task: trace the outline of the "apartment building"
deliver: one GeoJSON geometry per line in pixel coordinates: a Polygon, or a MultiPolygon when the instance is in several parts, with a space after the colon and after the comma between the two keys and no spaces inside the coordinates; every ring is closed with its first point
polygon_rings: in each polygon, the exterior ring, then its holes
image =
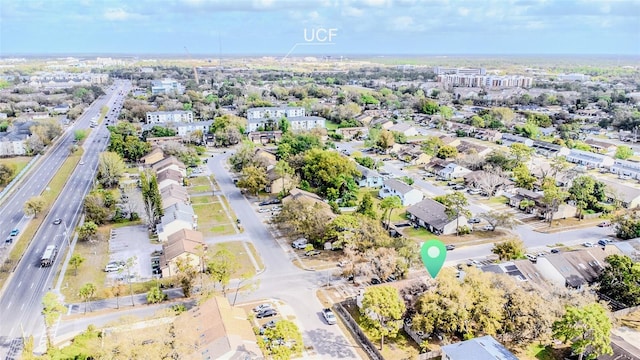
{"type": "Polygon", "coordinates": [[[533,85],[533,79],[530,77],[526,77],[517,75],[501,76],[472,75],[460,74],[443,74],[437,76],[437,81],[445,85],[455,87],[474,87],[497,88],[506,88],[515,87],[528,88],[533,85]]]}
{"type": "Polygon", "coordinates": [[[301,107],[261,107],[257,108],[251,108],[247,110],[246,114],[247,120],[268,118],[277,120],[283,117],[300,117],[305,116],[305,108],[301,107]]]}
{"type": "Polygon", "coordinates": [[[614,159],[608,156],[604,155],[581,150],[575,149],[571,149],[569,153],[566,157],[566,160],[569,162],[585,166],[588,168],[598,168],[611,167],[614,163],[614,159]]]}
{"type": "Polygon", "coordinates": [[[175,80],[171,79],[166,79],[162,80],[157,80],[152,82],[152,95],[158,95],[175,93],[176,94],[184,94],[185,90],[185,87],[175,80]]]}
{"type": "Polygon", "coordinates": [[[640,163],[635,161],[623,160],[619,159],[615,159],[613,165],[610,170],[612,173],[617,174],[623,176],[628,176],[634,179],[640,179],[640,163]]]}
{"type": "Polygon", "coordinates": [[[193,111],[159,111],[157,112],[148,112],[146,115],[146,124],[154,124],[177,123],[189,123],[193,122],[193,111]]]}
{"type": "Polygon", "coordinates": [[[452,68],[438,67],[434,67],[433,72],[437,75],[455,74],[458,75],[486,75],[486,68],[452,68]]]}

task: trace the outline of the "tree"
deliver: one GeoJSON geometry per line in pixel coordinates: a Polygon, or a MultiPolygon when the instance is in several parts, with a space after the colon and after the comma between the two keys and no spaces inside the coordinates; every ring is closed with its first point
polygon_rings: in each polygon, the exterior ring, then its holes
{"type": "Polygon", "coordinates": [[[604,270],[600,275],[598,279],[599,287],[599,292],[630,307],[640,305],[640,263],[635,262],[629,257],[625,255],[610,255],[605,260],[607,264],[604,270]]]}
{"type": "Polygon", "coordinates": [[[392,147],[395,143],[395,138],[392,132],[388,130],[382,130],[380,134],[377,142],[377,146],[384,150],[386,150],[392,147]]]}
{"type": "Polygon", "coordinates": [[[115,187],[119,182],[120,178],[124,172],[125,166],[121,156],[114,152],[104,152],[99,155],[98,173],[97,176],[98,180],[104,187],[109,188],[115,187]]]}
{"type": "Polygon", "coordinates": [[[389,230],[392,213],[394,209],[402,208],[402,201],[398,195],[392,195],[394,196],[389,196],[383,199],[379,204],[379,208],[383,210],[383,220],[386,216],[387,222],[386,226],[389,230]]]}
{"type": "Polygon", "coordinates": [[[94,237],[97,233],[98,227],[95,223],[91,221],[88,221],[84,223],[78,228],[78,238],[83,241],[87,241],[94,237]]]}
{"type": "Polygon", "coordinates": [[[93,222],[96,224],[104,224],[108,217],[110,212],[110,208],[105,204],[104,197],[104,193],[99,190],[93,190],[85,197],[83,205],[84,205],[84,211],[86,216],[84,220],[93,222]]]}
{"type": "Polygon", "coordinates": [[[16,171],[16,166],[13,164],[0,164],[0,185],[4,185],[8,183],[14,176],[16,171]]]}
{"type": "Polygon", "coordinates": [[[515,178],[515,182],[516,186],[526,189],[531,190],[536,180],[535,176],[532,175],[528,167],[524,163],[519,163],[513,170],[513,177],[515,178]]]}
{"type": "Polygon", "coordinates": [[[301,332],[295,323],[289,320],[281,320],[276,323],[274,327],[266,329],[264,333],[264,338],[259,338],[260,345],[264,347],[274,360],[287,360],[293,357],[297,357],[301,355],[304,348],[302,336],[301,332]]]}
{"type": "Polygon", "coordinates": [[[251,165],[243,168],[242,173],[242,177],[237,183],[238,187],[256,195],[268,185],[267,173],[264,168],[251,165]]]}
{"type": "Polygon", "coordinates": [[[617,159],[621,159],[625,160],[633,156],[634,155],[634,151],[628,146],[623,145],[619,145],[615,153],[615,158],[617,159]]]}
{"type": "Polygon", "coordinates": [[[74,269],[74,276],[76,276],[78,267],[86,260],[82,255],[78,253],[74,253],[72,257],[70,258],[69,263],[74,269]]]}
{"type": "Polygon", "coordinates": [[[211,261],[207,265],[207,270],[206,270],[214,281],[220,283],[222,289],[223,295],[226,295],[226,289],[233,273],[239,269],[240,265],[236,256],[227,249],[226,248],[222,248],[215,253],[211,261]]]}
{"type": "Polygon", "coordinates": [[[23,210],[26,215],[34,215],[34,218],[37,218],[37,214],[43,210],[45,205],[45,201],[43,197],[39,196],[35,196],[30,198],[24,203],[23,210]]]}
{"type": "Polygon", "coordinates": [[[370,218],[374,218],[376,217],[376,213],[373,207],[373,202],[371,194],[367,192],[363,196],[361,201],[358,206],[358,207],[355,212],[366,216],[370,218]]]}
{"type": "Polygon", "coordinates": [[[511,239],[499,243],[495,243],[492,249],[492,253],[497,255],[501,261],[511,260],[521,258],[524,254],[525,251],[524,244],[521,240],[517,239],[511,239]]]}
{"type": "Polygon", "coordinates": [[[450,120],[453,115],[453,109],[447,106],[440,106],[439,109],[439,111],[442,116],[445,120],[450,120]]]}
{"type": "Polygon", "coordinates": [[[276,225],[281,232],[290,234],[293,237],[303,237],[317,245],[321,245],[323,240],[326,227],[332,218],[330,210],[318,203],[310,203],[295,199],[284,204],[282,210],[274,219],[276,225]]]}
{"type": "Polygon", "coordinates": [[[440,138],[436,136],[430,135],[422,142],[421,147],[422,151],[428,155],[429,155],[433,156],[437,154],[439,150],[444,144],[441,138],[440,138]]]}
{"type": "Polygon", "coordinates": [[[79,296],[84,299],[85,303],[85,308],[84,312],[86,315],[88,303],[90,300],[95,294],[96,290],[96,286],[92,283],[86,283],[80,288],[79,292],[79,296]]]}
{"type": "Polygon", "coordinates": [[[371,333],[375,338],[380,337],[381,350],[384,347],[384,336],[394,338],[398,333],[402,324],[402,317],[405,311],[405,305],[398,292],[394,287],[388,286],[380,286],[376,287],[370,287],[365,290],[362,302],[361,312],[363,321],[363,327],[371,333]]]}
{"type": "Polygon", "coordinates": [[[606,185],[590,176],[586,175],[584,176],[580,176],[574,179],[572,186],[569,189],[569,198],[575,201],[579,219],[582,219],[583,211],[589,209],[595,209],[599,208],[599,202],[604,201],[606,198],[605,191],[606,185]]]}
{"type": "Polygon", "coordinates": [[[190,297],[197,271],[189,262],[183,258],[179,258],[177,262],[178,274],[179,283],[181,284],[184,296],[188,298],[190,297]]]}
{"type": "Polygon", "coordinates": [[[559,187],[555,185],[555,180],[551,178],[545,178],[543,181],[543,196],[541,201],[545,206],[544,214],[545,220],[549,222],[549,226],[551,226],[554,214],[558,211],[559,207],[569,195],[568,192],[564,191],[559,187]]]}
{"type": "Polygon", "coordinates": [[[157,176],[152,173],[142,172],[140,175],[140,180],[141,190],[145,213],[150,226],[153,230],[160,220],[164,213],[161,196],[157,182],[157,176]]]}
{"type": "Polygon", "coordinates": [[[118,282],[117,283],[113,285],[110,289],[111,293],[115,296],[116,300],[116,308],[119,309],[119,300],[120,296],[122,296],[126,290],[125,286],[122,283],[118,282]]]}
{"type": "Polygon", "coordinates": [[[42,311],[46,328],[47,344],[49,348],[52,344],[52,337],[51,330],[53,326],[58,320],[61,315],[66,312],[66,308],[60,301],[58,297],[55,293],[51,292],[47,292],[42,299],[43,310],[42,311]]]}
{"type": "Polygon", "coordinates": [[[168,296],[158,287],[160,286],[152,286],[147,293],[146,300],[147,298],[147,303],[151,304],[155,304],[160,303],[165,300],[168,296]]]}
{"type": "Polygon", "coordinates": [[[286,189],[285,186],[285,181],[287,177],[291,177],[294,175],[294,171],[287,161],[283,160],[279,160],[276,164],[274,170],[277,175],[282,178],[282,193],[283,195],[287,194],[290,189],[286,189]]]}
{"type": "Polygon", "coordinates": [[[634,212],[628,212],[630,213],[623,214],[616,216],[613,220],[616,236],[617,237],[624,240],[628,239],[632,239],[640,236],[640,217],[634,212]]]}
{"type": "Polygon", "coordinates": [[[452,159],[457,157],[458,156],[458,152],[456,147],[449,145],[444,145],[439,148],[436,156],[439,158],[444,159],[452,159]]]}
{"type": "Polygon", "coordinates": [[[422,113],[429,115],[433,115],[437,113],[439,110],[439,106],[437,102],[433,100],[425,98],[420,98],[417,103],[416,106],[417,110],[422,113]]]}
{"type": "Polygon", "coordinates": [[[515,160],[517,164],[525,163],[529,161],[534,151],[534,149],[522,143],[513,143],[510,147],[510,152],[512,156],[515,160]]]}
{"type": "Polygon", "coordinates": [[[515,226],[515,219],[512,213],[494,210],[479,214],[478,216],[486,220],[492,227],[493,232],[497,227],[501,227],[511,229],[515,226]]]}
{"type": "Polygon", "coordinates": [[[565,342],[570,341],[573,352],[579,355],[579,360],[583,359],[586,354],[586,359],[596,359],[598,356],[607,354],[612,355],[613,351],[610,345],[610,341],[612,324],[605,308],[598,303],[593,303],[580,307],[568,306],[565,313],[560,320],[553,323],[553,336],[565,342]]]}
{"type": "Polygon", "coordinates": [[[302,179],[308,182],[311,186],[319,188],[321,194],[327,194],[328,189],[333,188],[338,190],[341,196],[348,188],[349,179],[353,182],[353,177],[359,174],[354,162],[334,151],[317,149],[315,148],[307,151],[304,155],[304,164],[302,167],[302,179]]]}
{"type": "Polygon", "coordinates": [[[456,219],[456,235],[458,235],[460,226],[459,225],[460,216],[464,216],[468,218],[472,215],[469,210],[464,207],[469,206],[468,200],[463,193],[458,191],[453,191],[455,192],[435,197],[434,200],[441,203],[445,206],[445,213],[449,218],[451,220],[456,219]]]}

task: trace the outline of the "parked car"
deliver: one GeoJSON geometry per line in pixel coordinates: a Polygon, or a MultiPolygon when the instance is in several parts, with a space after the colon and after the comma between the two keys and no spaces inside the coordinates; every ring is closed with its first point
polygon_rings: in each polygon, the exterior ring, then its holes
{"type": "Polygon", "coordinates": [[[599,222],[598,227],[607,227],[611,226],[611,222],[607,221],[604,221],[600,223],[599,222]]]}
{"type": "Polygon", "coordinates": [[[448,181],[447,184],[447,186],[457,186],[458,184],[457,182],[453,181],[448,181]]]}
{"type": "Polygon", "coordinates": [[[481,194],[482,191],[479,189],[468,189],[467,192],[471,195],[476,195],[481,194]]]}
{"type": "Polygon", "coordinates": [[[267,309],[265,310],[260,312],[255,316],[258,318],[262,318],[276,316],[278,312],[273,309],[267,309]]]}
{"type": "Polygon", "coordinates": [[[608,239],[605,238],[598,240],[598,245],[603,246],[605,246],[610,243],[610,240],[608,239]]]}
{"type": "Polygon", "coordinates": [[[270,309],[273,309],[272,305],[269,303],[265,303],[257,306],[252,310],[257,313],[270,309]]]}
{"type": "Polygon", "coordinates": [[[482,227],[482,230],[487,231],[493,231],[494,229],[495,228],[491,225],[486,225],[482,227]]]}
{"type": "Polygon", "coordinates": [[[15,228],[17,229],[13,229],[10,233],[10,236],[17,236],[19,233],[19,229],[15,228]]]}
{"type": "Polygon", "coordinates": [[[446,249],[447,251],[451,251],[455,249],[456,248],[455,245],[451,244],[450,245],[446,245],[446,249]]]}
{"type": "Polygon", "coordinates": [[[296,249],[304,249],[308,243],[308,240],[304,238],[299,238],[292,243],[292,247],[296,249]]]}
{"type": "Polygon", "coordinates": [[[550,250],[551,252],[551,253],[555,254],[560,252],[560,250],[556,248],[550,250]]]}
{"type": "Polygon", "coordinates": [[[276,325],[278,321],[279,320],[270,320],[270,321],[266,323],[263,325],[262,326],[259,331],[260,335],[264,335],[264,334],[267,329],[274,328],[276,325]]]}
{"type": "Polygon", "coordinates": [[[463,185],[456,185],[451,188],[456,191],[461,191],[465,189],[466,187],[463,185]]]}
{"type": "Polygon", "coordinates": [[[596,246],[592,243],[590,242],[587,242],[583,243],[583,246],[586,247],[592,247],[596,246]]]}
{"type": "Polygon", "coordinates": [[[104,270],[106,272],[114,272],[119,270],[122,268],[118,265],[113,263],[108,263],[110,264],[107,264],[104,270]]]}
{"type": "Polygon", "coordinates": [[[383,282],[379,279],[380,278],[375,277],[371,278],[371,284],[373,285],[380,284],[383,282]]]}
{"type": "Polygon", "coordinates": [[[322,314],[327,324],[331,325],[335,325],[337,322],[336,316],[335,315],[331,309],[327,308],[326,308],[322,310],[322,314]]]}
{"type": "Polygon", "coordinates": [[[477,218],[471,218],[466,221],[470,224],[476,224],[481,222],[481,219],[477,218]]]}
{"type": "Polygon", "coordinates": [[[305,253],[305,256],[312,257],[310,256],[315,256],[320,254],[320,251],[316,250],[310,250],[305,253]]]}
{"type": "Polygon", "coordinates": [[[532,262],[535,263],[537,262],[537,257],[535,255],[529,254],[525,254],[525,257],[532,262]]]}

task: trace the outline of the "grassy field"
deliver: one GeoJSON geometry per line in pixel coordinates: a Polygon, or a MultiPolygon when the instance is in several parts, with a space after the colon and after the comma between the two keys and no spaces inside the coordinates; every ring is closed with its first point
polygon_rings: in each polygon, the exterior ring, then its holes
{"type": "MultiPolygon", "coordinates": [[[[21,157],[4,158],[0,159],[0,164],[10,165],[15,167],[15,172],[13,176],[7,181],[7,184],[14,179],[17,174],[23,169],[25,168],[28,163],[32,160],[32,157],[20,156],[21,157]]],[[[6,185],[0,186],[0,191],[5,188],[6,185]]]]}
{"type": "Polygon", "coordinates": [[[0,287],[4,286],[4,282],[8,278],[10,271],[21,257],[41,224],[46,214],[62,189],[81,158],[83,153],[82,148],[69,155],[54,177],[48,185],[49,191],[45,190],[42,195],[45,200],[44,210],[31,220],[26,226],[5,262],[0,268],[0,287]]]}
{"type": "Polygon", "coordinates": [[[187,190],[190,195],[195,194],[204,193],[213,191],[208,177],[202,176],[189,179],[189,185],[187,188],[187,190]]]}
{"type": "MultiPolygon", "coordinates": [[[[198,217],[198,227],[205,237],[210,236],[229,235],[235,233],[234,227],[226,213],[220,202],[214,201],[205,202],[195,201],[194,200],[200,197],[193,197],[192,202],[194,211],[198,217]]],[[[209,200],[213,200],[213,197],[206,196],[209,200]]]]}
{"type": "MultiPolygon", "coordinates": [[[[256,269],[251,261],[250,257],[247,253],[242,241],[233,241],[229,242],[213,244],[209,248],[208,253],[211,257],[218,251],[222,249],[226,249],[236,256],[239,266],[231,275],[231,278],[239,278],[244,275],[254,276],[256,273],[256,269]]],[[[248,245],[249,249],[261,270],[264,266],[260,260],[256,255],[255,249],[252,249],[253,245],[249,243],[248,245]]]]}

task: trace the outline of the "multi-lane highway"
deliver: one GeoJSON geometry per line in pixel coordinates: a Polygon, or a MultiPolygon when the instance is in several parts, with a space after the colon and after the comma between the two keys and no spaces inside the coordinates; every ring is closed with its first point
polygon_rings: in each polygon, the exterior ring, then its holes
{"type": "Polygon", "coordinates": [[[24,227],[29,219],[23,214],[23,204],[30,197],[39,195],[47,190],[47,185],[67,158],[74,143],[74,130],[89,128],[91,120],[99,118],[101,108],[106,105],[110,109],[103,123],[94,128],[84,142],[84,155],[48,213],[37,215],[44,217],[44,221],[8,281],[0,295],[0,359],[13,359],[19,357],[22,335],[33,335],[36,347],[44,341],[44,323],[41,313],[41,298],[52,287],[53,277],[68,247],[72,230],[79,220],[83,200],[93,183],[98,163],[98,156],[107,146],[109,133],[104,124],[116,118],[122,105],[123,98],[130,89],[130,83],[119,81],[109,88],[106,94],[95,101],[76,122],[67,128],[59,140],[39,161],[12,194],[5,198],[0,207],[0,234],[8,235],[11,229],[24,227]],[[58,254],[52,267],[40,267],[40,260],[47,245],[56,245],[58,254]],[[54,224],[55,219],[61,219],[61,224],[54,224]]]}

